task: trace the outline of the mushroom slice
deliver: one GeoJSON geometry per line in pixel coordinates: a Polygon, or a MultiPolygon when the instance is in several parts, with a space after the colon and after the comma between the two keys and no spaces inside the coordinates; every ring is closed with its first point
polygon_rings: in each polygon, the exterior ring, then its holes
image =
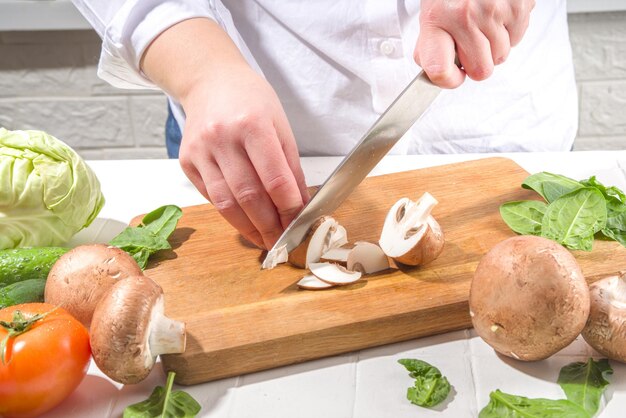
{"type": "Polygon", "coordinates": [[[582,336],[588,344],[601,354],[611,359],[626,363],[626,335],[624,325],[626,318],[626,272],[620,272],[619,276],[613,276],[605,278],[594,283],[590,287],[590,311],[588,319],[582,332],[582,336]]]}
{"type": "Polygon", "coordinates": [[[309,290],[317,290],[326,289],[336,286],[321,280],[316,276],[312,274],[308,275],[304,276],[301,280],[297,282],[298,287],[309,290]]]}
{"type": "Polygon", "coordinates": [[[345,266],[347,265],[348,257],[349,253],[351,252],[353,248],[342,246],[343,247],[332,248],[325,252],[321,257],[319,261],[322,262],[329,262],[339,264],[345,266]]]}
{"type": "Polygon", "coordinates": [[[285,244],[283,246],[273,249],[268,252],[262,265],[262,269],[273,269],[276,265],[287,262],[288,258],[288,254],[287,249],[285,244]]]}
{"type": "Polygon", "coordinates": [[[355,282],[361,278],[361,272],[355,271],[350,271],[339,265],[332,263],[311,263],[309,266],[310,271],[319,279],[327,283],[334,285],[347,285],[355,282]]]}
{"type": "Polygon", "coordinates": [[[426,264],[437,258],[443,249],[444,241],[443,233],[438,223],[430,214],[433,208],[438,202],[431,194],[425,193],[418,201],[414,202],[407,198],[402,198],[393,205],[386,217],[379,242],[380,247],[386,255],[401,263],[414,266],[426,264]]]}
{"type": "Polygon", "coordinates": [[[122,279],[113,285],[97,304],[93,317],[90,332],[90,341],[94,360],[102,372],[115,381],[125,384],[132,384],[140,382],[148,376],[158,355],[184,352],[186,339],[185,324],[165,317],[163,292],[160,286],[146,276],[122,279]]]}
{"type": "Polygon", "coordinates": [[[358,271],[362,273],[369,274],[375,273],[389,268],[390,267],[387,255],[383,251],[378,245],[368,242],[361,241],[356,243],[355,247],[349,252],[346,265],[348,270],[353,271],[358,271]]]}
{"type": "Polygon", "coordinates": [[[304,241],[297,247],[289,253],[288,260],[292,265],[302,268],[308,268],[311,263],[318,262],[323,254],[331,248],[335,248],[347,243],[347,234],[345,228],[338,224],[336,220],[329,216],[325,216],[318,219],[313,225],[304,241]]]}
{"type": "Polygon", "coordinates": [[[54,305],[61,306],[89,329],[93,313],[100,299],[115,283],[124,278],[141,276],[143,272],[133,257],[119,248],[101,243],[77,246],[59,258],[50,271],[46,282],[44,298],[46,302],[54,305]]]}

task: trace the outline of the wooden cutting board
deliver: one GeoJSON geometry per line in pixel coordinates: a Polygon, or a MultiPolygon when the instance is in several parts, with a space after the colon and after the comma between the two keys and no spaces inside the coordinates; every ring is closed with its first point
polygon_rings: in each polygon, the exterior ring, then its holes
{"type": "MultiPolygon", "coordinates": [[[[260,270],[263,255],[260,250],[247,247],[235,232],[210,205],[187,207],[177,229],[172,236],[173,251],[162,252],[146,273],[164,288],[167,316],[186,322],[188,335],[185,354],[163,356],[164,369],[176,371],[179,384],[192,384],[237,375],[350,351],[469,327],[468,298],[472,275],[482,255],[497,243],[514,234],[500,218],[498,207],[506,201],[537,198],[536,194],[519,187],[528,173],[512,161],[504,158],[491,158],[480,160],[368,178],[333,215],[347,230],[349,241],[365,240],[377,242],[386,212],[401,197],[419,198],[426,190],[441,202],[432,212],[443,228],[446,239],[444,251],[436,261],[422,268],[406,268],[374,275],[349,286],[319,291],[299,290],[295,283],[304,275],[304,271],[285,264],[270,270],[260,270]]],[[[575,252],[589,282],[618,270],[626,255],[626,249],[614,242],[596,241],[592,253],[575,252]]]]}

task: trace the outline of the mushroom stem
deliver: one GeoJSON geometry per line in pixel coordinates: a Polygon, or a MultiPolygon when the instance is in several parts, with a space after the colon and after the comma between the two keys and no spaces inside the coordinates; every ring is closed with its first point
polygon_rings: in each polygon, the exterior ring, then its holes
{"type": "Polygon", "coordinates": [[[431,194],[426,192],[416,203],[413,207],[404,214],[404,219],[400,219],[400,223],[411,225],[420,225],[426,222],[431,213],[433,209],[438,203],[438,202],[431,194]]]}
{"type": "Polygon", "coordinates": [[[186,343],[185,323],[168,318],[164,313],[163,305],[164,305],[162,296],[153,310],[150,322],[150,330],[148,340],[149,350],[153,358],[162,354],[172,354],[184,352],[186,343]]]}

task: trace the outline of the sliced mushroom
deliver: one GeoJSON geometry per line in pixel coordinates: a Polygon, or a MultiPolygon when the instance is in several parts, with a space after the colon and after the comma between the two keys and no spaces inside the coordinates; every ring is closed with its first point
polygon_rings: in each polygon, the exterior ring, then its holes
{"type": "Polygon", "coordinates": [[[339,265],[331,263],[311,263],[309,266],[311,273],[324,282],[334,285],[345,285],[353,283],[357,281],[361,278],[361,272],[355,271],[350,271],[339,265]]]}
{"type": "Polygon", "coordinates": [[[371,274],[390,268],[388,257],[378,245],[368,242],[361,241],[356,243],[353,249],[348,254],[346,266],[349,271],[358,271],[365,274],[371,274]]]}
{"type": "Polygon", "coordinates": [[[271,249],[267,254],[262,264],[262,269],[271,269],[275,267],[279,264],[287,262],[288,258],[288,253],[286,244],[275,249],[271,249]]]}
{"type": "Polygon", "coordinates": [[[297,267],[304,268],[308,268],[309,264],[318,262],[323,254],[332,248],[339,247],[347,242],[347,234],[345,228],[338,224],[336,220],[328,215],[317,220],[311,228],[305,240],[297,247],[289,253],[288,258],[289,263],[297,267]]]}
{"type": "Polygon", "coordinates": [[[353,247],[349,246],[341,246],[343,247],[332,248],[325,252],[320,258],[319,262],[329,262],[339,264],[345,266],[347,265],[348,257],[349,253],[352,251],[353,247]]]}
{"type": "Polygon", "coordinates": [[[162,288],[147,276],[125,278],[114,284],[98,303],[93,315],[90,337],[93,357],[100,370],[113,380],[125,384],[132,384],[140,382],[148,376],[158,355],[184,352],[186,339],[185,324],[166,317],[164,313],[164,300],[162,288]]]}
{"type": "Polygon", "coordinates": [[[591,300],[589,316],[582,335],[587,343],[604,356],[617,361],[626,362],[626,272],[620,272],[619,276],[612,276],[593,283],[590,287],[590,294],[591,300]]]}
{"type": "Polygon", "coordinates": [[[437,258],[443,249],[444,243],[444,235],[437,221],[430,215],[433,208],[438,202],[430,193],[425,193],[418,201],[414,202],[407,198],[403,198],[396,202],[387,214],[379,242],[381,248],[385,254],[400,263],[413,266],[426,264],[437,258]]]}
{"type": "Polygon", "coordinates": [[[470,315],[476,333],[488,344],[501,354],[520,360],[529,361],[545,359],[568,345],[580,334],[588,318],[590,301],[588,287],[580,267],[572,254],[558,243],[538,236],[517,236],[502,241],[492,248],[479,262],[471,284],[469,299],[470,315]]]}
{"type": "Polygon", "coordinates": [[[309,275],[304,276],[301,280],[297,282],[298,287],[308,290],[318,290],[331,288],[335,286],[335,285],[325,282],[321,280],[316,276],[312,274],[307,274],[309,275]]]}
{"type": "Polygon", "coordinates": [[[117,281],[129,277],[141,276],[143,272],[134,259],[126,252],[116,247],[103,244],[80,245],[66,253],[53,265],[46,282],[44,298],[46,302],[54,305],[61,306],[88,328],[95,308],[100,299],[117,281]]]}

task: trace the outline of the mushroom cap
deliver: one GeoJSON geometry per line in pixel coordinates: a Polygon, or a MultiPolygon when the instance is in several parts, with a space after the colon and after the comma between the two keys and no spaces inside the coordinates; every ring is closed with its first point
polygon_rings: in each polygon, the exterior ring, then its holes
{"type": "Polygon", "coordinates": [[[115,283],[101,299],[97,305],[92,320],[93,325],[90,331],[90,341],[94,360],[102,372],[115,381],[125,384],[132,384],[140,382],[148,376],[154,364],[156,357],[150,350],[149,341],[150,322],[154,311],[163,305],[163,292],[160,286],[148,277],[140,276],[122,279],[115,283]]]}
{"type": "Polygon", "coordinates": [[[430,213],[438,202],[430,193],[425,193],[418,201],[414,202],[407,198],[402,198],[394,204],[387,214],[380,237],[379,244],[384,253],[399,263],[414,266],[426,264],[434,260],[439,256],[443,249],[445,241],[443,232],[440,226],[430,213]]]}
{"type": "Polygon", "coordinates": [[[581,270],[573,255],[561,245],[553,241],[538,236],[516,236],[498,243],[482,258],[476,270],[471,285],[469,301],[471,319],[477,334],[499,353],[517,359],[529,361],[547,358],[571,343],[582,331],[589,313],[589,290],[581,270]]]}
{"type": "Polygon", "coordinates": [[[55,305],[61,306],[65,309],[88,328],[96,305],[104,293],[114,284],[121,279],[128,277],[141,276],[143,272],[132,256],[119,248],[103,244],[90,244],[78,246],[61,256],[53,266],[48,276],[45,288],[44,298],[46,302],[55,305]]]}
{"type": "Polygon", "coordinates": [[[592,284],[590,288],[591,305],[588,320],[582,332],[582,336],[588,344],[601,354],[611,359],[626,363],[626,273],[621,273],[621,275],[605,278],[592,284]]]}

